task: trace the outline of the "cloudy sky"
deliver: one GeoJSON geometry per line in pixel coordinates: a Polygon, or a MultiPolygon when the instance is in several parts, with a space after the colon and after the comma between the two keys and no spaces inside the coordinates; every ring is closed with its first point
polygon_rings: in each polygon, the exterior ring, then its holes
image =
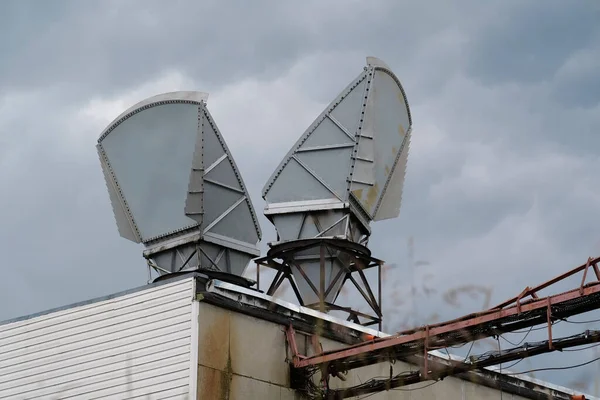
{"type": "MultiPolygon", "coordinates": [[[[409,312],[416,312],[416,322],[450,318],[485,307],[487,292],[493,304],[584,262],[588,256],[600,254],[600,173],[600,4],[597,0],[563,1],[456,1],[403,2],[391,0],[215,1],[56,1],[0,0],[0,248],[3,254],[0,285],[0,320],[143,285],[147,278],[140,247],[118,237],[94,145],[101,130],[123,110],[150,95],[173,90],[197,90],[210,92],[209,106],[239,166],[261,218],[265,242],[274,239],[274,230],[262,216],[261,188],[290,146],[335,95],[362,70],[367,54],[382,58],[396,73],[406,89],[413,116],[413,135],[401,218],[375,224],[371,245],[376,255],[390,263],[385,287],[387,330],[401,329],[409,312]],[[410,283],[417,285],[415,308],[410,305],[410,283]]],[[[563,385],[579,385],[593,392],[597,364],[570,373],[548,372],[535,375],[563,385]]],[[[594,349],[520,363],[516,371],[547,365],[564,366],[595,358],[594,349]]],[[[594,328],[594,324],[563,328],[562,335],[594,328]]],[[[534,334],[526,340],[543,340],[534,334]]]]}

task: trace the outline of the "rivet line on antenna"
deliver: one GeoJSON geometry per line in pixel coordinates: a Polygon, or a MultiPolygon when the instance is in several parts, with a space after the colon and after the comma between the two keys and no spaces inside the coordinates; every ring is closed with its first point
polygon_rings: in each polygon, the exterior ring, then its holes
{"type": "Polygon", "coordinates": [[[349,169],[348,177],[350,178],[347,184],[347,192],[350,192],[352,185],[353,180],[352,179],[356,163],[356,156],[358,153],[360,142],[360,137],[362,130],[364,122],[364,118],[368,97],[368,93],[374,79],[372,66],[365,69],[365,77],[368,77],[367,81],[363,95],[363,103],[361,107],[361,114],[358,127],[355,133],[355,145],[352,154],[352,158],[351,163],[349,169]]]}
{"type": "Polygon", "coordinates": [[[191,225],[181,228],[156,236],[146,239],[142,242],[145,244],[152,244],[152,242],[155,242],[159,240],[164,240],[184,232],[191,231],[199,227],[199,224],[193,224],[195,225],[191,225]]]}
{"type": "MultiPolygon", "coordinates": [[[[204,135],[202,134],[204,129],[204,119],[203,117],[205,105],[204,104],[198,107],[198,132],[201,142],[201,167],[204,171],[204,135]]],[[[200,190],[204,193],[204,179],[201,180],[200,190]]],[[[204,214],[204,201],[202,201],[201,206],[201,213],[204,214]]]]}
{"type": "Polygon", "coordinates": [[[403,97],[406,106],[409,122],[409,126],[412,126],[412,117],[410,109],[405,91],[400,81],[394,73],[390,70],[386,68],[377,66],[373,69],[377,70],[382,71],[386,73],[390,76],[391,76],[398,86],[399,87],[403,97]]]}
{"type": "MultiPolygon", "coordinates": [[[[410,148],[408,148],[404,163],[405,165],[403,169],[403,173],[402,182],[405,180],[408,166],[407,159],[408,161],[408,153],[410,150],[410,148]]],[[[410,129],[408,132],[407,141],[408,139],[407,146],[411,145],[410,144],[411,136],[412,131],[410,129]]],[[[400,196],[399,202],[398,205],[400,207],[402,203],[403,197],[403,191],[400,196]]]]}
{"type": "MultiPolygon", "coordinates": [[[[385,193],[392,179],[392,176],[398,163],[402,156],[405,147],[409,145],[411,132],[412,130],[410,125],[407,131],[401,146],[391,168],[389,175],[387,178],[382,190],[382,193],[385,193]]],[[[373,212],[374,216],[377,213],[383,200],[383,196],[381,196],[373,212]]],[[[400,202],[402,198],[400,195],[400,202]]],[[[404,174],[405,176],[405,171],[404,174]]]]}
{"type": "MultiPolygon", "coordinates": [[[[146,239],[143,238],[136,224],[131,211],[124,196],[116,178],[116,176],[104,151],[102,151],[103,156],[110,174],[123,203],[126,212],[138,237],[142,241],[145,243],[164,238],[197,226],[197,224],[171,231],[164,234],[146,239]]],[[[125,115],[109,127],[103,135],[98,140],[98,144],[122,123],[136,114],[142,111],[158,106],[168,104],[196,104],[200,106],[204,106],[204,102],[193,101],[189,100],[164,100],[147,104],[141,107],[135,109],[125,115]]]]}
{"type": "Polygon", "coordinates": [[[98,144],[110,133],[117,127],[126,120],[132,116],[140,112],[156,106],[167,104],[203,104],[205,103],[196,101],[189,100],[163,100],[144,105],[144,106],[137,108],[128,113],[114,123],[102,134],[98,140],[98,144]]]}
{"type": "Polygon", "coordinates": [[[325,118],[361,83],[368,76],[363,72],[351,85],[344,93],[342,93],[335,103],[328,109],[319,116],[302,136],[301,138],[285,160],[276,171],[272,178],[267,185],[262,194],[264,199],[273,185],[275,181],[293,157],[292,157],[318,127],[325,118]]]}
{"type": "Polygon", "coordinates": [[[129,219],[131,227],[133,228],[138,238],[142,241],[142,236],[136,224],[129,206],[119,184],[113,169],[103,148],[100,143],[100,151],[109,172],[112,181],[119,194],[121,204],[122,204],[129,219]]]}
{"type": "Polygon", "coordinates": [[[218,140],[222,147],[224,152],[227,156],[227,160],[229,163],[233,171],[240,186],[246,195],[245,201],[250,211],[251,216],[258,236],[260,240],[262,236],[258,219],[255,213],[255,211],[250,199],[249,193],[245,185],[243,180],[238,171],[232,156],[226,144],[222,138],[220,131],[216,125],[213,121],[208,110],[204,107],[204,115],[206,120],[210,125],[214,131],[218,140]]]}
{"type": "Polygon", "coordinates": [[[356,209],[361,215],[361,216],[367,220],[370,220],[371,218],[367,211],[364,208],[352,193],[351,193],[349,197],[349,201],[356,209]]]}
{"type": "MultiPolygon", "coordinates": [[[[371,67],[369,72],[370,82],[374,80],[374,71],[381,71],[389,75],[395,82],[399,88],[403,97],[404,103],[405,103],[409,121],[409,125],[407,135],[408,139],[410,140],[408,133],[411,129],[412,125],[412,118],[406,94],[401,83],[395,74],[387,68],[376,66],[378,67],[371,67]]],[[[351,178],[353,175],[356,160],[356,155],[358,151],[358,147],[360,140],[358,140],[353,153],[353,160],[351,164],[351,171],[349,175],[351,178]]],[[[392,173],[402,153],[406,140],[405,140],[396,158],[392,167],[392,173]]],[[[382,192],[385,192],[391,180],[391,172],[390,175],[386,181],[382,192]]],[[[378,203],[377,203],[373,212],[373,217],[381,205],[382,198],[380,198],[378,203]]],[[[359,131],[362,130],[363,119],[361,119],[359,126],[359,131]]],[[[366,103],[365,102],[362,113],[364,117],[365,110],[366,103]]],[[[367,100],[368,94],[367,92],[365,96],[365,101],[367,100]]],[[[367,85],[366,93],[369,89],[369,84],[367,85]]],[[[351,186],[351,182],[349,182],[349,191],[351,186]]]]}

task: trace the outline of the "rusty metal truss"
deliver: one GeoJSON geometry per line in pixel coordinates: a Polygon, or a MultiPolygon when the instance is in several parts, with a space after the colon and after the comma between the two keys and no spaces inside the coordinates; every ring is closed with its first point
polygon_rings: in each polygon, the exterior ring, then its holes
{"type": "Polygon", "coordinates": [[[308,357],[301,355],[293,345],[295,341],[293,329],[288,329],[287,337],[293,353],[292,362],[292,375],[303,376],[302,370],[317,368],[323,372],[323,379],[357,368],[390,360],[412,358],[420,355],[421,369],[408,375],[387,379],[384,384],[368,389],[363,388],[358,391],[354,388],[337,391],[334,398],[343,398],[387,389],[428,380],[436,380],[447,376],[514,360],[578,345],[600,341],[600,334],[595,331],[587,331],[581,335],[565,338],[552,338],[552,324],[556,321],[600,308],[600,271],[598,267],[600,257],[588,258],[587,262],[555,278],[533,288],[528,287],[518,295],[490,309],[478,313],[470,314],[454,320],[404,331],[386,338],[377,338],[340,350],[325,352],[308,357]],[[548,325],[548,339],[537,346],[505,350],[491,357],[462,362],[449,361],[449,365],[441,369],[433,365],[429,351],[465,344],[473,341],[500,335],[536,325],[548,325]],[[583,271],[579,286],[571,290],[546,297],[539,297],[540,291],[583,271]],[[595,279],[586,284],[590,269],[594,272],[595,279]]]}

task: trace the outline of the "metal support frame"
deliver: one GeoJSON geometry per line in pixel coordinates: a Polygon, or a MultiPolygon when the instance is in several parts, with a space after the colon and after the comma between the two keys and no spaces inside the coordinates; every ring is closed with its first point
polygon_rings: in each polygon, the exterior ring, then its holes
{"type": "MultiPolygon", "coordinates": [[[[389,378],[374,378],[369,385],[356,386],[342,389],[331,390],[326,393],[325,399],[342,399],[352,397],[361,396],[393,389],[430,380],[440,380],[448,376],[466,373],[501,364],[555,351],[560,351],[570,348],[600,342],[600,331],[588,331],[582,333],[556,339],[556,348],[550,349],[546,340],[534,343],[527,343],[521,346],[492,353],[488,352],[478,356],[470,356],[471,362],[464,362],[452,360],[438,359],[433,362],[427,376],[423,376],[421,371],[415,371],[411,373],[403,373],[396,375],[391,374],[389,378]]],[[[583,399],[574,394],[573,399],[583,399]]]]}
{"type": "Polygon", "coordinates": [[[589,257],[586,263],[537,286],[533,288],[527,287],[517,296],[506,301],[490,309],[491,310],[504,308],[515,303],[520,310],[521,301],[528,296],[531,296],[532,300],[540,299],[536,293],[556,283],[566,279],[582,271],[584,271],[579,289],[579,294],[583,296],[585,283],[587,272],[591,265],[594,270],[597,280],[600,281],[600,271],[597,264],[600,260],[600,258],[593,258],[589,257]]]}
{"type": "Polygon", "coordinates": [[[170,274],[171,272],[164,269],[160,267],[153,262],[149,259],[146,259],[148,270],[148,279],[147,283],[151,283],[153,280],[152,275],[152,271],[160,275],[166,274],[170,274]]]}
{"type": "MultiPolygon", "coordinates": [[[[597,271],[600,257],[593,259],[589,257],[586,263],[534,288],[527,288],[517,296],[495,307],[479,313],[467,315],[457,319],[416,329],[408,330],[387,338],[377,338],[343,349],[303,358],[295,357],[292,368],[297,369],[319,366],[326,366],[330,374],[374,364],[393,358],[405,358],[418,355],[423,350],[423,368],[412,380],[404,378],[399,386],[429,379],[438,379],[439,374],[431,374],[428,362],[428,351],[467,343],[484,338],[538,325],[548,324],[548,340],[540,348],[538,354],[563,348],[563,339],[553,339],[551,326],[553,321],[566,318],[600,308],[600,275],[597,271]],[[536,292],[583,271],[583,277],[580,286],[569,291],[539,299],[536,292]],[[587,271],[591,267],[595,270],[596,280],[586,284],[587,271]],[[531,299],[523,300],[526,296],[531,296],[531,299]]],[[[470,364],[461,363],[453,366],[453,370],[444,372],[445,376],[474,369],[470,364]]]]}
{"type": "Polygon", "coordinates": [[[289,282],[300,305],[318,310],[322,312],[341,311],[348,314],[347,320],[366,326],[377,325],[380,331],[382,326],[382,312],[381,267],[384,261],[371,257],[369,250],[364,246],[347,240],[332,238],[313,238],[284,242],[276,245],[268,252],[267,256],[255,259],[257,271],[257,286],[260,290],[260,282],[259,278],[261,265],[278,271],[267,289],[266,295],[274,295],[285,279],[289,282]],[[341,280],[340,291],[347,280],[351,282],[371,309],[373,314],[360,312],[354,309],[324,301],[341,280]],[[300,259],[299,253],[312,249],[319,247],[319,282],[313,282],[300,264],[296,260],[300,259]],[[327,286],[325,280],[325,259],[336,259],[340,253],[353,257],[353,263],[343,266],[327,286]],[[296,269],[319,299],[317,303],[306,304],[305,300],[301,295],[296,282],[292,274],[292,268],[296,269]],[[376,297],[365,275],[364,270],[377,267],[378,296],[376,297]],[[353,277],[354,272],[359,276],[353,277]]]}
{"type": "Polygon", "coordinates": [[[172,256],[172,265],[177,268],[171,272],[157,265],[152,259],[153,254],[143,254],[147,262],[149,277],[150,282],[152,275],[152,270],[160,275],[181,272],[190,266],[190,261],[196,257],[199,266],[201,262],[201,256],[207,259],[210,265],[201,266],[203,270],[209,270],[220,271],[218,263],[228,250],[223,247],[217,256],[216,260],[213,260],[201,247],[202,240],[198,240],[190,243],[193,247],[193,251],[186,257],[184,257],[177,247],[169,250],[172,256]],[[175,258],[179,258],[180,263],[176,262],[175,258]]]}
{"type": "Polygon", "coordinates": [[[426,380],[429,375],[428,357],[429,355],[429,328],[428,324],[425,328],[425,337],[423,349],[423,357],[424,361],[423,364],[423,368],[421,374],[426,380]]]}

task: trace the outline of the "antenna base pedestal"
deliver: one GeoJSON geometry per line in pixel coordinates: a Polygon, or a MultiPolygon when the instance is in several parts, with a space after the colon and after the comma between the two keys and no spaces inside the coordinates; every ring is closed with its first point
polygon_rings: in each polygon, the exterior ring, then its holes
{"type": "Polygon", "coordinates": [[[254,260],[257,266],[257,274],[260,274],[260,267],[264,266],[278,271],[269,285],[266,294],[275,295],[285,279],[289,282],[299,303],[303,306],[327,313],[341,312],[347,314],[347,320],[366,326],[377,324],[381,330],[382,319],[381,302],[381,268],[383,261],[372,257],[369,248],[349,240],[332,237],[321,237],[273,243],[266,256],[254,260]],[[354,308],[341,305],[336,301],[343,291],[346,281],[352,282],[351,289],[357,291],[369,308],[369,312],[360,312],[354,308]],[[371,287],[365,273],[376,268],[378,286],[376,295],[371,287]]]}

